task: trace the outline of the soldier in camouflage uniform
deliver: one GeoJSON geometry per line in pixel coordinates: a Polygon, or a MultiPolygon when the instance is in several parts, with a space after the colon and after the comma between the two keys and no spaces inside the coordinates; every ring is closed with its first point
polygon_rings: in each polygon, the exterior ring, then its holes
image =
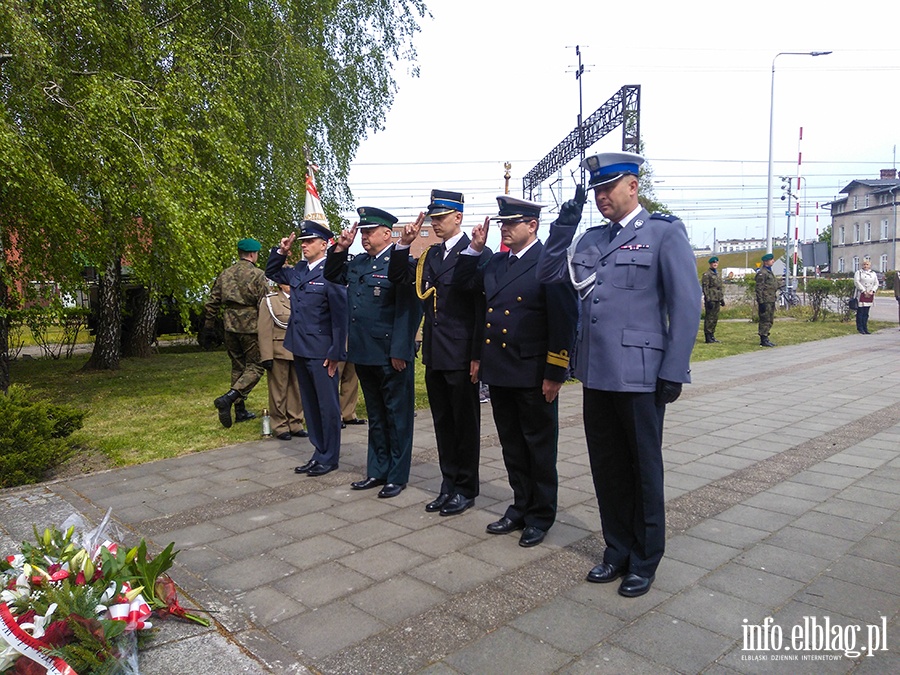
{"type": "Polygon", "coordinates": [[[770,252],[762,256],[762,265],[756,273],[756,297],[758,305],[760,346],[772,348],[776,345],[769,340],[769,335],[774,319],[776,297],[778,282],[771,268],[774,263],[774,256],[770,252]]]}
{"type": "Polygon", "coordinates": [[[702,290],[705,301],[705,318],[704,325],[705,343],[719,343],[714,334],[716,329],[720,307],[725,305],[722,278],[717,274],[718,257],[714,256],[708,259],[709,268],[702,276],[702,290]]]}
{"type": "Polygon", "coordinates": [[[244,401],[262,376],[257,329],[259,303],[268,291],[264,272],[256,266],[261,243],[249,238],[238,241],[239,261],[225,269],[215,280],[205,307],[205,323],[201,335],[201,345],[207,344],[213,331],[216,317],[222,310],[224,315],[224,342],[232,364],[230,390],[214,400],[221,424],[228,429],[232,424],[231,406],[235,407],[235,421],[240,422],[255,418],[254,414],[246,410],[244,401]]]}

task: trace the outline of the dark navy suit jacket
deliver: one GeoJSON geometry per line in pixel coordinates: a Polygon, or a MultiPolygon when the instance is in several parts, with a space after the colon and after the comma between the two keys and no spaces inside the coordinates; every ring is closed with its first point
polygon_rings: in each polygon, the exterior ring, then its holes
{"type": "Polygon", "coordinates": [[[277,253],[277,248],[272,248],[266,266],[266,276],[278,283],[285,283],[291,285],[291,313],[283,345],[295,355],[305,358],[318,358],[344,362],[347,358],[346,346],[347,342],[348,318],[347,291],[343,286],[327,281],[323,274],[325,263],[321,263],[311,272],[306,261],[302,261],[292,268],[284,269],[285,257],[277,253]]]}
{"type": "MultiPolygon", "coordinates": [[[[469,237],[464,234],[444,259],[439,243],[431,246],[422,254],[425,259],[420,292],[433,287],[437,293],[422,301],[424,313],[422,355],[424,365],[435,370],[469,370],[471,360],[479,358],[480,345],[476,331],[476,319],[484,305],[480,295],[453,286],[454,270],[462,253],[470,244],[469,237]]],[[[395,284],[415,285],[417,260],[410,256],[394,255],[387,274],[395,284]]]]}
{"type": "Polygon", "coordinates": [[[479,256],[461,255],[455,271],[460,284],[484,292],[486,304],[483,316],[483,339],[481,349],[481,380],[490,385],[509,387],[540,387],[544,379],[563,383],[567,377],[568,363],[574,342],[578,313],[576,294],[572,286],[560,284],[543,284],[536,278],[536,268],[543,246],[538,240],[513,266],[508,265],[509,252],[500,252],[491,256],[486,265],[479,268],[479,256]]]}

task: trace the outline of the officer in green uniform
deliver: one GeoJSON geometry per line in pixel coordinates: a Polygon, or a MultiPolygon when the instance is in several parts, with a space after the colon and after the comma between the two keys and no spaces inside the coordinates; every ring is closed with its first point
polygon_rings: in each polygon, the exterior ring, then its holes
{"type": "Polygon", "coordinates": [[[725,305],[723,283],[717,272],[719,257],[713,256],[708,259],[709,268],[702,276],[702,290],[705,301],[705,319],[704,324],[705,344],[721,342],[713,336],[716,329],[720,307],[725,305]]]}
{"type": "Polygon", "coordinates": [[[239,241],[237,246],[239,259],[236,263],[222,271],[213,284],[205,309],[205,323],[200,336],[200,346],[208,343],[213,332],[216,317],[222,311],[224,322],[224,342],[232,364],[231,375],[231,389],[214,400],[221,424],[227,428],[232,426],[231,406],[235,407],[235,421],[240,422],[255,418],[254,414],[246,410],[244,401],[260,379],[264,370],[261,363],[257,331],[259,302],[266,296],[268,289],[264,272],[256,266],[261,244],[255,239],[247,238],[239,241]]]}
{"type": "Polygon", "coordinates": [[[771,268],[774,263],[774,257],[772,253],[767,253],[762,256],[762,265],[756,273],[756,297],[758,305],[760,346],[772,348],[776,345],[769,340],[769,335],[774,319],[776,297],[778,282],[771,268]]]}

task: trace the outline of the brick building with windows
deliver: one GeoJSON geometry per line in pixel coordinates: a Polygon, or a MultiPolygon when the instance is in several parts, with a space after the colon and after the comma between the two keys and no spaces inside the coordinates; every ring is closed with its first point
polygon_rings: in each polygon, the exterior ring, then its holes
{"type": "Polygon", "coordinates": [[[832,222],[832,234],[831,271],[839,273],[852,273],[861,267],[863,261],[868,259],[874,271],[883,273],[889,270],[897,269],[900,246],[898,239],[898,201],[900,197],[900,184],[896,169],[881,170],[880,178],[871,180],[861,179],[853,180],[841,192],[844,196],[830,203],[832,222]]]}

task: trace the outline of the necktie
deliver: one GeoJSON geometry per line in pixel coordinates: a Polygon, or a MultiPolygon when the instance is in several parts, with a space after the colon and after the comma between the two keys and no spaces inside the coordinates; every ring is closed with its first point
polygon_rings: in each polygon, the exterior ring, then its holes
{"type": "Polygon", "coordinates": [[[612,242],[618,232],[622,229],[622,225],[617,222],[610,225],[609,237],[609,241],[612,242]]]}
{"type": "Polygon", "coordinates": [[[515,263],[518,259],[518,257],[512,254],[509,254],[508,258],[508,262],[507,264],[508,268],[511,268],[515,263]]]}
{"type": "Polygon", "coordinates": [[[442,259],[446,258],[447,252],[447,247],[446,242],[442,242],[440,246],[441,257],[442,259]]]}

